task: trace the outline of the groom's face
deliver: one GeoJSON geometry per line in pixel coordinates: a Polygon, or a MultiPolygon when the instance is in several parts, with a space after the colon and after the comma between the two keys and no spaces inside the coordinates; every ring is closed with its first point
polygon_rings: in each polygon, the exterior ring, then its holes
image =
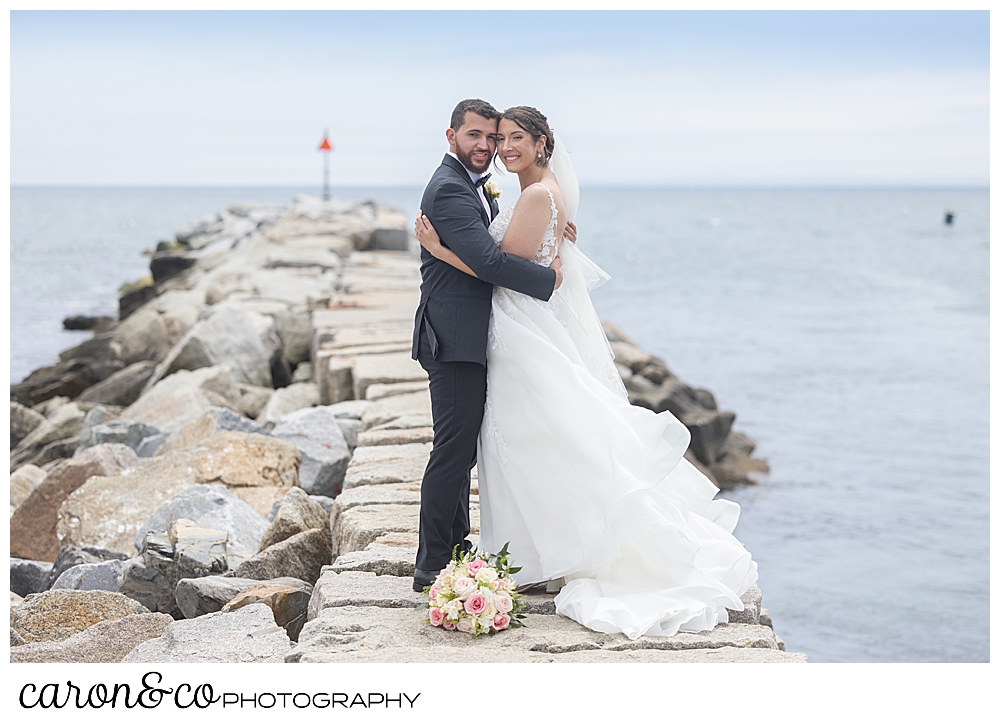
{"type": "Polygon", "coordinates": [[[495,153],[496,147],[497,120],[489,120],[471,111],[467,111],[463,123],[457,131],[451,128],[447,129],[446,134],[451,150],[455,154],[465,167],[474,173],[481,173],[485,172],[495,153]]]}

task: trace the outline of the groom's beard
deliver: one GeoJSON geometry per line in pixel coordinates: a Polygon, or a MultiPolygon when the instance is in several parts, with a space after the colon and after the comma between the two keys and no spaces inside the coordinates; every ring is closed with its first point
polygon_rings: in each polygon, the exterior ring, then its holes
{"type": "Polygon", "coordinates": [[[465,168],[473,173],[480,174],[484,173],[489,167],[491,161],[494,154],[490,154],[484,162],[482,167],[476,167],[475,162],[472,157],[472,150],[466,153],[460,148],[456,148],[456,155],[465,168]]]}

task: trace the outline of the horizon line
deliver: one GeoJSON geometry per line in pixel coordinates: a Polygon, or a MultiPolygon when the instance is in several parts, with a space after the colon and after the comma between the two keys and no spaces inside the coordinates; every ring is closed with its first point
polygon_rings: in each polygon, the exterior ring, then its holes
{"type": "MultiPolygon", "coordinates": [[[[581,190],[591,189],[598,190],[843,190],[866,189],[895,190],[989,190],[990,183],[921,183],[887,182],[877,183],[828,182],[822,183],[662,183],[645,184],[587,183],[580,184],[581,190]]],[[[314,189],[322,194],[322,187],[313,183],[307,184],[286,183],[278,184],[231,184],[223,183],[201,184],[133,184],[11,183],[10,189],[79,190],[123,190],[142,189],[155,190],[290,189],[314,189]]],[[[355,184],[331,185],[329,189],[423,189],[424,183],[409,184],[355,184]]]]}

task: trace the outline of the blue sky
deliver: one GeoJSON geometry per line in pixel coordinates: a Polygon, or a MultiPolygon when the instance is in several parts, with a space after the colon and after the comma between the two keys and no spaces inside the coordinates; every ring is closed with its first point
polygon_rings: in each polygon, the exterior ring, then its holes
{"type": "Polygon", "coordinates": [[[331,159],[333,184],[402,185],[423,183],[446,149],[443,134],[452,106],[463,97],[484,97],[499,108],[526,103],[540,108],[571,151],[583,184],[646,185],[698,185],[987,184],[989,176],[989,18],[987,12],[677,12],[12,12],[11,17],[11,180],[13,184],[273,185],[315,183],[320,165],[316,146],[328,126],[336,149],[331,159]]]}

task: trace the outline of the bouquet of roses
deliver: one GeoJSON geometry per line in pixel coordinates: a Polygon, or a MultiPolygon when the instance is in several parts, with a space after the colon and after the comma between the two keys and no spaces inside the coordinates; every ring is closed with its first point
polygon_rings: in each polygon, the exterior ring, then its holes
{"type": "Polygon", "coordinates": [[[454,552],[452,561],[439,573],[434,583],[425,590],[429,597],[427,605],[428,617],[424,622],[433,626],[469,633],[476,637],[482,634],[492,635],[504,629],[523,626],[524,615],[520,614],[525,596],[517,593],[516,581],[510,576],[522,568],[510,566],[506,544],[496,556],[474,549],[462,553],[454,552]]]}

